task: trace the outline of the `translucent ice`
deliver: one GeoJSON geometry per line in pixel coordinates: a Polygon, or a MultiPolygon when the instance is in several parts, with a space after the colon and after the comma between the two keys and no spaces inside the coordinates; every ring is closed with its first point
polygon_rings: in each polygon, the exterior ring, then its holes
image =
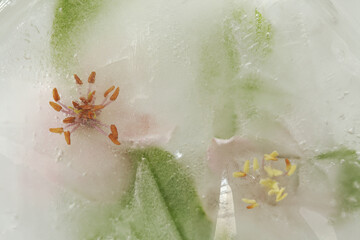
{"type": "Polygon", "coordinates": [[[359,147],[360,57],[358,2],[354,1],[327,0],[311,1],[240,0],[226,1],[165,1],[154,0],[114,1],[85,0],[81,1],[0,0],[0,142],[1,173],[0,192],[0,239],[92,239],[349,239],[359,231],[360,186],[359,147]],[[116,146],[94,129],[84,124],[73,134],[71,145],[67,146],[62,135],[52,135],[48,129],[62,125],[63,115],[51,109],[52,89],[56,87],[65,103],[69,104],[78,98],[80,92],[73,79],[75,72],[83,79],[96,70],[95,92],[99,97],[110,85],[120,86],[119,98],[98,116],[101,121],[116,124],[122,145],[116,146]],[[271,154],[275,150],[280,154],[277,161],[261,163],[265,154],[271,154]],[[296,165],[292,175],[286,175],[296,165]]]}

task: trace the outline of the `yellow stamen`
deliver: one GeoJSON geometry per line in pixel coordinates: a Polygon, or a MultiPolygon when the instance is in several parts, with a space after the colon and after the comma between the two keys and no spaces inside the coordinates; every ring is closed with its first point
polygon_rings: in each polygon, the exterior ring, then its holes
{"type": "Polygon", "coordinates": [[[289,159],[286,158],[285,160],[286,166],[286,171],[289,171],[291,167],[291,161],[290,163],[289,159]]]}
{"type": "Polygon", "coordinates": [[[279,160],[277,158],[279,155],[277,151],[274,151],[270,154],[264,154],[264,159],[268,161],[271,160],[271,161],[275,161],[279,160]]]}
{"type": "Polygon", "coordinates": [[[288,176],[291,176],[295,171],[297,166],[295,165],[291,165],[290,169],[287,173],[288,176]]]}
{"type": "Polygon", "coordinates": [[[264,169],[267,173],[269,177],[274,177],[274,176],[276,177],[281,175],[284,173],[280,170],[276,169],[269,166],[265,166],[264,169]]]}
{"type": "Polygon", "coordinates": [[[253,160],[253,170],[255,171],[259,169],[259,165],[258,160],[259,159],[255,158],[253,160]]]}
{"type": "Polygon", "coordinates": [[[252,209],[260,205],[256,203],[255,204],[249,205],[248,204],[247,209],[252,209]]]}
{"type": "Polygon", "coordinates": [[[277,199],[282,195],[285,189],[283,186],[277,193],[277,199]]]}
{"type": "Polygon", "coordinates": [[[83,110],[80,109],[80,110],[74,108],[70,106],[67,107],[71,109],[77,114],[78,114],[82,112],[83,110]]]}
{"type": "Polygon", "coordinates": [[[270,189],[277,191],[279,190],[278,183],[278,182],[272,179],[268,178],[266,179],[262,179],[260,180],[260,184],[270,189]]]}
{"type": "Polygon", "coordinates": [[[240,172],[235,172],[233,173],[233,177],[237,177],[237,178],[241,177],[245,177],[247,174],[243,172],[239,171],[240,172]]]}
{"type": "Polygon", "coordinates": [[[248,204],[256,204],[257,203],[256,200],[252,199],[242,198],[242,201],[248,204]]]}
{"type": "Polygon", "coordinates": [[[278,193],[279,191],[275,189],[272,189],[268,191],[268,195],[270,196],[278,193]]]}
{"type": "Polygon", "coordinates": [[[243,172],[247,174],[248,174],[250,169],[250,161],[248,160],[246,160],[243,167],[243,172]]]}
{"type": "Polygon", "coordinates": [[[247,209],[252,209],[260,205],[255,201],[257,200],[252,199],[242,198],[242,201],[248,204],[251,204],[247,206],[247,209]]]}
{"type": "Polygon", "coordinates": [[[279,184],[274,184],[276,185],[273,185],[272,189],[268,191],[268,195],[270,196],[276,194],[278,194],[279,190],[280,192],[278,185],[279,184]]]}
{"type": "Polygon", "coordinates": [[[278,192],[276,198],[276,202],[278,202],[284,199],[288,194],[286,193],[283,194],[283,193],[285,189],[286,188],[281,188],[278,192]]]}

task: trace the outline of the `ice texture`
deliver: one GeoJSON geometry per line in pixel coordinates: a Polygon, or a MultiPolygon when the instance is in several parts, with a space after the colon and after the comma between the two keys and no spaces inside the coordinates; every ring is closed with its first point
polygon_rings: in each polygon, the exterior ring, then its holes
{"type": "MultiPolygon", "coordinates": [[[[0,4],[0,142],[0,239],[12,240],[27,239],[139,239],[218,239],[355,239],[359,235],[360,181],[359,148],[360,58],[359,3],[354,0],[291,0],[175,1],[143,0],[128,1],[62,0],[2,0],[0,4]],[[52,98],[51,91],[55,86],[66,104],[77,98],[82,90],[76,87],[73,77],[74,72],[85,80],[92,70],[97,72],[95,87],[99,97],[111,85],[121,86],[119,98],[98,116],[104,122],[117,124],[122,145],[118,148],[97,131],[88,127],[81,127],[72,136],[72,146],[67,146],[63,136],[49,133],[48,128],[60,126],[64,115],[55,111],[47,104],[52,98]],[[282,183],[289,195],[279,203],[265,201],[257,208],[247,209],[242,197],[264,198],[262,188],[256,183],[233,177],[233,172],[241,171],[246,160],[260,159],[275,150],[298,166],[293,176],[282,183]]],[[[282,159],[273,166],[282,169],[286,166],[282,159]]]]}

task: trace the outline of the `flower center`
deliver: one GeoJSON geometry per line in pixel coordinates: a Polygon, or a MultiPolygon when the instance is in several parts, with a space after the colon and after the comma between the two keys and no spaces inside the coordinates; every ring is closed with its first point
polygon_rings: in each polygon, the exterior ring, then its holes
{"type": "MultiPolygon", "coordinates": [[[[105,107],[111,103],[116,100],[119,94],[119,86],[115,90],[115,86],[110,87],[104,94],[104,99],[101,104],[95,104],[96,97],[95,96],[96,91],[92,91],[92,85],[95,81],[96,72],[92,72],[88,77],[88,81],[89,85],[86,97],[82,96],[78,99],[81,101],[72,101],[72,106],[67,106],[60,101],[60,96],[56,88],[53,89],[53,98],[55,102],[50,101],[49,103],[51,107],[55,110],[59,112],[63,112],[67,117],[63,119],[64,127],[56,128],[49,128],[50,132],[57,133],[61,134],[64,133],[65,139],[68,145],[72,144],[71,143],[70,136],[75,130],[81,126],[86,126],[97,129],[101,133],[109,138],[114,144],[119,145],[117,128],[113,124],[109,126],[109,125],[103,123],[99,120],[97,118],[105,107]],[[110,129],[110,133],[108,134],[101,128],[106,128],[110,129]],[[110,92],[113,92],[111,96],[109,98],[110,92]]],[[[83,83],[78,76],[75,74],[73,75],[77,85],[81,86],[83,83]]]]}
{"type": "MultiPolygon", "coordinates": [[[[243,166],[243,171],[234,172],[232,177],[241,178],[251,177],[252,179],[256,179],[260,182],[258,182],[267,193],[269,197],[274,196],[275,201],[279,202],[286,198],[288,194],[285,191],[285,187],[280,187],[277,179],[290,176],[296,171],[296,165],[292,165],[290,161],[286,157],[285,162],[285,171],[273,168],[271,165],[271,161],[272,162],[278,161],[279,152],[274,151],[270,154],[264,154],[262,161],[262,165],[260,168],[257,158],[254,158],[253,161],[252,173],[249,177],[250,169],[250,161],[246,160],[243,166]],[[269,163],[270,164],[265,164],[265,162],[269,163]]],[[[247,208],[252,209],[260,205],[255,199],[242,198],[242,201],[248,204],[247,208]]]]}

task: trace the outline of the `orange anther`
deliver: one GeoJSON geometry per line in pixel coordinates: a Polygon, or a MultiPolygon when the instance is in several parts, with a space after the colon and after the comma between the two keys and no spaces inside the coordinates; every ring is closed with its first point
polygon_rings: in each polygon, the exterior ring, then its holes
{"type": "Polygon", "coordinates": [[[79,119],[81,119],[85,117],[83,116],[87,113],[83,111],[82,110],[79,114],[79,119]]]}
{"type": "Polygon", "coordinates": [[[74,107],[74,108],[78,109],[80,105],[78,103],[74,101],[72,101],[72,103],[74,107]]]}
{"type": "Polygon", "coordinates": [[[119,88],[118,86],[110,98],[111,101],[115,101],[117,98],[119,94],[119,88]]]}
{"type": "Polygon", "coordinates": [[[60,99],[60,97],[56,88],[54,88],[53,91],[53,98],[55,102],[59,101],[60,99]]]}
{"type": "Polygon", "coordinates": [[[115,138],[117,139],[118,138],[118,134],[116,126],[112,124],[110,127],[112,134],[114,137],[115,138]]]}
{"type": "Polygon", "coordinates": [[[88,97],[88,102],[91,102],[93,98],[93,94],[90,94],[88,97]]]}
{"type": "Polygon", "coordinates": [[[116,137],[112,134],[109,134],[108,136],[113,143],[117,145],[120,145],[120,142],[116,139],[118,138],[114,138],[116,137]]]}
{"type": "Polygon", "coordinates": [[[106,106],[100,105],[96,105],[91,109],[94,111],[96,111],[104,108],[106,106]]]}
{"type": "Polygon", "coordinates": [[[55,133],[60,133],[60,134],[64,132],[63,129],[64,128],[50,128],[50,130],[49,128],[50,132],[55,133]]]}
{"type": "Polygon", "coordinates": [[[88,81],[90,83],[94,83],[95,81],[96,72],[93,71],[89,76],[88,81]]]}
{"type": "Polygon", "coordinates": [[[115,89],[115,86],[110,87],[108,90],[105,91],[104,96],[104,97],[108,97],[106,96],[115,89]]]}
{"type": "Polygon", "coordinates": [[[84,104],[88,104],[88,102],[86,98],[85,97],[81,97],[79,98],[84,104]]]}
{"type": "Polygon", "coordinates": [[[80,108],[84,110],[89,110],[93,108],[91,105],[81,105],[80,108]]]}
{"type": "Polygon", "coordinates": [[[68,145],[72,144],[71,143],[70,137],[70,133],[71,132],[67,131],[65,132],[64,133],[65,139],[68,145]]]}
{"type": "Polygon", "coordinates": [[[88,113],[88,117],[89,119],[93,119],[95,114],[93,112],[89,111],[88,113]]]}
{"type": "Polygon", "coordinates": [[[53,107],[53,109],[59,112],[62,108],[61,106],[54,102],[49,101],[51,102],[48,103],[52,106],[50,107],[53,107]]]}
{"type": "Polygon", "coordinates": [[[64,119],[63,122],[64,123],[73,123],[75,121],[75,117],[68,117],[64,119]]]}
{"type": "Polygon", "coordinates": [[[77,74],[74,74],[74,79],[75,79],[77,84],[82,85],[83,83],[80,79],[77,74]]]}
{"type": "Polygon", "coordinates": [[[291,163],[290,163],[289,159],[285,159],[286,167],[286,171],[289,171],[291,167],[291,163]]]}
{"type": "Polygon", "coordinates": [[[91,102],[93,98],[93,96],[94,96],[96,91],[91,92],[88,96],[88,102],[91,102]]]}
{"type": "Polygon", "coordinates": [[[256,204],[251,204],[253,205],[249,205],[245,208],[249,209],[252,209],[256,207],[258,205],[256,204]]]}

